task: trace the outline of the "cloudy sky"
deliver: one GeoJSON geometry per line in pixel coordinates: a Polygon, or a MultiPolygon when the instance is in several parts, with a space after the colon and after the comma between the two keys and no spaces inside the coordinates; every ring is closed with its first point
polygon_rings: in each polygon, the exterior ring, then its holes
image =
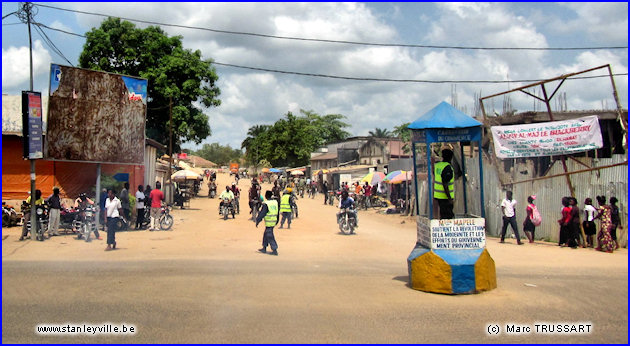
{"type": "MultiPolygon", "coordinates": [[[[61,8],[161,23],[267,35],[326,40],[450,47],[545,48],[581,47],[591,49],[573,50],[498,50],[376,46],[268,38],[162,26],[169,35],[182,35],[185,48],[201,51],[204,57],[220,63],[274,70],[358,78],[425,81],[417,82],[365,81],[284,74],[216,65],[221,93],[222,106],[205,110],[214,134],[203,143],[217,142],[239,148],[249,127],[256,124],[271,124],[289,111],[299,113],[300,109],[311,110],[319,114],[343,114],[352,126],[350,132],[354,135],[365,135],[376,127],[390,129],[404,122],[413,121],[442,101],[454,103],[468,114],[473,115],[476,95],[486,96],[526,84],[518,81],[546,79],[607,64],[611,64],[620,97],[623,109],[628,107],[627,50],[628,40],[628,3],[145,3],[45,3],[61,8]],[[479,83],[479,81],[512,81],[508,83],[479,83]],[[428,81],[460,81],[443,83],[428,83],[428,81]]],[[[13,14],[2,20],[2,93],[17,94],[29,87],[28,40],[26,26],[13,14]]],[[[614,108],[610,78],[594,78],[566,81],[558,92],[566,93],[568,110],[614,108]]],[[[104,17],[41,7],[36,7],[35,21],[50,27],[80,34],[100,25],[104,17]]],[[[69,65],[33,30],[35,89],[47,93],[50,63],[69,65]]],[[[86,39],[59,32],[43,29],[50,39],[75,67],[86,39]]],[[[510,97],[513,107],[519,111],[539,109],[543,106],[521,92],[510,97]]],[[[486,109],[501,112],[504,99],[500,97],[485,104],[486,109]]],[[[8,15],[18,9],[18,3],[2,2],[2,15],[8,15]]],[[[605,74],[607,69],[588,74],[592,76],[605,74]]],[[[191,143],[183,146],[193,149],[200,147],[191,143]]],[[[532,93],[540,94],[540,89],[531,89],[532,93]]],[[[147,24],[134,23],[141,28],[147,24]]]]}

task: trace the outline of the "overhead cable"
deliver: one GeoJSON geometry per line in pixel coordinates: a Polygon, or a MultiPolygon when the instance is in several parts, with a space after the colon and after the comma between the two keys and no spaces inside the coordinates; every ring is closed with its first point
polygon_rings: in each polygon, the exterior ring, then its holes
{"type": "Polygon", "coordinates": [[[341,44],[369,46],[392,47],[417,48],[440,49],[475,50],[518,50],[547,51],[597,50],[606,50],[627,49],[627,46],[611,46],[589,47],[477,47],[434,45],[406,44],[392,43],[381,43],[363,42],[338,40],[307,38],[283,36],[246,32],[233,31],[183,25],[164,23],[105,14],[85,11],[67,9],[55,6],[40,4],[35,4],[38,6],[64,11],[89,15],[118,18],[129,21],[148,24],[206,31],[225,34],[252,36],[259,37],[277,39],[341,44]]]}

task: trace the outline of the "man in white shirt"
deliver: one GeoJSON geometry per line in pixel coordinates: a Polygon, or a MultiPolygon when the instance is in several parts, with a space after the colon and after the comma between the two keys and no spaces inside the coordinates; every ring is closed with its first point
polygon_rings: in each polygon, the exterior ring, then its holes
{"type": "Polygon", "coordinates": [[[515,213],[515,205],[517,204],[516,200],[512,200],[512,191],[506,191],[506,198],[502,201],[501,206],[502,211],[503,215],[503,224],[501,232],[501,238],[500,242],[504,243],[505,234],[509,223],[511,225],[517,240],[517,245],[523,245],[520,239],[520,236],[518,230],[515,213]]]}
{"type": "Polygon", "coordinates": [[[136,230],[142,228],[144,222],[145,206],[145,198],[144,189],[143,185],[139,185],[138,188],[137,192],[135,193],[136,201],[136,208],[137,214],[135,228],[136,230]]]}
{"type": "Polygon", "coordinates": [[[107,247],[104,251],[109,251],[116,248],[115,234],[117,226],[117,221],[122,213],[122,206],[120,201],[115,195],[113,190],[109,188],[108,193],[108,197],[106,200],[105,205],[107,221],[107,247]]]}

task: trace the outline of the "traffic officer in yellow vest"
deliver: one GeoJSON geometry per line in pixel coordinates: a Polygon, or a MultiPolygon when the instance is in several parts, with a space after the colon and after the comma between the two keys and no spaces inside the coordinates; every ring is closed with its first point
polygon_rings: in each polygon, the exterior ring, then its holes
{"type": "Polygon", "coordinates": [[[291,201],[292,195],[292,188],[288,188],[283,191],[280,203],[280,212],[282,216],[279,229],[283,228],[285,220],[289,219],[288,220],[288,229],[291,229],[292,215],[291,201]]]}
{"type": "Polygon", "coordinates": [[[272,191],[267,190],[265,194],[265,200],[263,203],[262,208],[256,220],[256,228],[264,218],[265,225],[265,229],[262,242],[262,248],[257,251],[263,253],[267,253],[266,247],[270,245],[272,250],[271,255],[278,255],[277,248],[278,247],[273,233],[273,229],[278,222],[278,204],[276,200],[272,199],[273,195],[272,191]]]}
{"type": "Polygon", "coordinates": [[[453,152],[448,149],[442,150],[442,161],[434,164],[434,175],[435,181],[433,187],[433,196],[439,207],[439,211],[440,219],[453,219],[454,217],[453,209],[454,203],[454,172],[450,163],[453,157],[453,152]]]}

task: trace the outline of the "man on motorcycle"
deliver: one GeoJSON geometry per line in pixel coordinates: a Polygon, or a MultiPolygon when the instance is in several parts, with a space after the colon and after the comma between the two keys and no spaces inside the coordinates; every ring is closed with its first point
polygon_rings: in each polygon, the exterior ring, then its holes
{"type": "MultiPolygon", "coordinates": [[[[351,214],[354,218],[355,222],[355,227],[358,228],[358,217],[356,211],[355,204],[355,200],[354,202],[353,198],[349,197],[349,194],[347,190],[343,190],[341,194],[341,198],[339,206],[340,209],[348,209],[348,211],[347,212],[351,214]]],[[[340,211],[338,214],[337,212],[337,219],[338,223],[341,222],[341,218],[342,214],[340,211]]]]}
{"type": "MultiPolygon", "coordinates": [[[[24,210],[23,215],[24,220],[23,225],[21,237],[18,239],[21,241],[25,239],[27,235],[28,231],[27,226],[27,222],[29,222],[31,215],[31,210],[30,206],[31,202],[31,196],[29,195],[23,205],[26,204],[28,207],[24,210]]],[[[35,205],[43,205],[44,201],[42,197],[41,198],[42,193],[38,188],[36,191],[36,198],[35,205]]]]}
{"type": "Polygon", "coordinates": [[[228,206],[233,203],[234,198],[234,194],[230,188],[230,186],[226,186],[226,190],[221,193],[220,197],[219,197],[221,201],[219,207],[219,214],[221,214],[221,208],[223,207],[224,203],[228,203],[228,206]]]}
{"type": "Polygon", "coordinates": [[[210,179],[208,183],[209,193],[209,197],[213,197],[212,198],[216,195],[217,186],[215,182],[215,181],[210,179]]]}
{"type": "Polygon", "coordinates": [[[260,193],[261,189],[256,178],[252,178],[252,184],[250,188],[248,196],[250,209],[250,214],[252,214],[252,218],[255,222],[253,210],[255,209],[253,208],[258,208],[258,204],[260,203],[261,198],[260,193]]]}
{"type": "Polygon", "coordinates": [[[234,203],[237,213],[240,213],[240,190],[233,181],[231,189],[234,195],[234,203]]]}
{"type": "MultiPolygon", "coordinates": [[[[81,193],[77,199],[75,199],[74,208],[78,209],[80,211],[78,212],[75,218],[75,222],[76,221],[83,217],[85,208],[89,205],[94,205],[94,201],[91,200],[85,193],[81,193]]],[[[94,232],[96,238],[100,240],[102,239],[99,234],[98,230],[97,228],[94,232]]],[[[73,226],[73,232],[78,231],[73,226]]]]}

